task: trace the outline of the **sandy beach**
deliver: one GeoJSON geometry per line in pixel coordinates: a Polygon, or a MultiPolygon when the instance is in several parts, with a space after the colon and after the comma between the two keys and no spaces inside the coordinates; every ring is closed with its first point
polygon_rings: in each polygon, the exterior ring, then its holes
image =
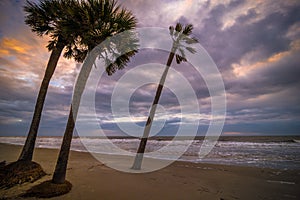
{"type": "MultiPolygon", "coordinates": [[[[62,199],[79,200],[83,199],[87,200],[102,199],[206,199],[222,200],[250,199],[300,199],[300,170],[283,170],[234,166],[204,164],[200,164],[178,161],[163,169],[154,172],[137,174],[121,172],[106,166],[97,160],[90,153],[71,151],[67,174],[67,178],[73,185],[71,192],[63,196],[52,198],[54,200],[62,199]]],[[[41,165],[48,175],[39,180],[34,183],[26,183],[7,190],[0,190],[0,198],[14,197],[11,200],[31,187],[43,181],[51,179],[58,153],[58,149],[35,149],[34,160],[41,165]]],[[[4,160],[8,163],[16,160],[21,150],[21,146],[0,144],[0,161],[4,160]]],[[[114,156],[118,161],[129,160],[124,156],[114,156]]]]}

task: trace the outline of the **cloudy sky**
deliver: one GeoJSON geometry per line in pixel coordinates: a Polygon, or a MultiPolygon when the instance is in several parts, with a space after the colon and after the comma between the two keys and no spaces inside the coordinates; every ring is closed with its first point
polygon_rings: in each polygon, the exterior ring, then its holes
{"type": "MultiPolygon", "coordinates": [[[[300,135],[300,21],[300,1],[296,0],[255,0],[158,0],[148,1],[124,0],[119,2],[136,16],[139,28],[152,27],[167,28],[178,21],[182,23],[192,23],[194,27],[194,35],[213,60],[221,75],[225,85],[227,102],[227,113],[222,135],[300,135]]],[[[50,53],[45,48],[48,38],[37,37],[24,23],[23,0],[2,0],[0,6],[0,136],[26,136],[29,127],[38,91],[50,53]]],[[[154,75],[159,81],[159,75],[168,57],[168,52],[157,49],[141,49],[128,65],[125,70],[119,71],[112,76],[103,75],[96,89],[95,101],[97,116],[96,122],[89,113],[85,113],[86,135],[96,134],[89,124],[96,123],[107,135],[116,135],[125,134],[120,129],[119,125],[135,124],[139,128],[144,124],[155,93],[155,84],[140,85],[133,91],[128,106],[130,116],[113,113],[111,104],[113,91],[116,85],[125,75],[142,66],[155,71],[152,75],[149,71],[137,72],[136,77],[142,79],[146,79],[154,75]]],[[[156,117],[157,124],[154,128],[154,133],[158,132],[162,135],[174,135],[180,126],[192,126],[199,123],[198,132],[199,136],[205,134],[211,118],[211,98],[205,78],[200,75],[195,75],[196,71],[191,64],[177,65],[174,61],[172,68],[183,76],[191,85],[196,96],[196,104],[181,105],[176,92],[182,94],[183,90],[176,90],[177,76],[171,73],[167,80],[171,86],[164,90],[156,117]],[[199,106],[201,112],[197,114],[193,113],[180,113],[185,108],[199,106]]],[[[40,135],[62,135],[65,127],[74,84],[81,65],[76,63],[72,60],[61,58],[51,82],[45,105],[39,132],[40,135]]],[[[135,86],[129,84],[121,90],[129,93],[135,86]]]]}

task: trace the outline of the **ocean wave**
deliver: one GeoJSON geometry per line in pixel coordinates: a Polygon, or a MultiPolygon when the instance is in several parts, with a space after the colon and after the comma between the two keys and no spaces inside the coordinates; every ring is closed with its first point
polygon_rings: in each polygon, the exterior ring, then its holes
{"type": "MultiPolygon", "coordinates": [[[[294,140],[292,142],[283,138],[276,138],[277,142],[274,142],[274,138],[268,139],[264,138],[248,140],[250,138],[237,141],[235,137],[233,141],[227,140],[218,141],[212,150],[208,155],[201,159],[198,156],[200,148],[203,142],[202,140],[196,140],[186,139],[173,141],[169,140],[148,140],[146,152],[160,152],[159,154],[153,155],[153,158],[171,160],[176,158],[176,155],[181,154],[181,151],[186,149],[185,153],[178,160],[193,162],[217,163],[222,164],[267,167],[285,169],[300,169],[300,145],[299,140],[294,140]]],[[[121,138],[111,139],[87,138],[73,138],[71,148],[72,150],[77,151],[106,154],[111,155],[131,155],[136,152],[140,141],[139,139],[127,139],[121,138]],[[113,150],[112,151],[111,144],[112,144],[123,151],[113,150]]],[[[36,143],[36,147],[41,148],[46,148],[57,149],[61,147],[62,137],[38,137],[36,143]]],[[[1,137],[0,142],[5,143],[19,145],[23,145],[25,141],[25,137],[1,137]]]]}

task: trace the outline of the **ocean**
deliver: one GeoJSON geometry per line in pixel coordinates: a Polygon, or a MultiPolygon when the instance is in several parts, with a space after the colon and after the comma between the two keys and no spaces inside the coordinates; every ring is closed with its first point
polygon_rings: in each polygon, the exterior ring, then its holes
{"type": "MultiPolygon", "coordinates": [[[[171,138],[159,138],[149,139],[147,145],[146,152],[154,152],[164,148],[164,153],[159,156],[153,156],[154,158],[165,159],[173,159],[173,154],[178,154],[183,149],[187,149],[178,160],[199,163],[225,164],[230,165],[251,166],[265,168],[281,169],[285,170],[292,169],[300,169],[300,138],[295,136],[285,137],[273,136],[275,137],[261,137],[257,136],[253,137],[229,137],[221,137],[211,150],[209,154],[202,158],[199,158],[199,151],[203,142],[203,138],[197,138],[193,140],[186,138],[181,138],[180,140],[172,141],[171,138]]],[[[140,139],[118,138],[104,139],[91,137],[81,138],[78,137],[73,139],[71,149],[75,151],[90,152],[106,154],[129,155],[134,153],[138,147],[140,139]],[[112,143],[116,148],[111,148],[112,143]],[[120,149],[123,151],[117,151],[114,149],[120,149]]],[[[61,147],[62,137],[39,137],[37,140],[36,147],[41,148],[52,148],[57,149],[61,147]]],[[[18,145],[23,145],[25,141],[25,137],[0,137],[0,143],[4,143],[18,145]]]]}

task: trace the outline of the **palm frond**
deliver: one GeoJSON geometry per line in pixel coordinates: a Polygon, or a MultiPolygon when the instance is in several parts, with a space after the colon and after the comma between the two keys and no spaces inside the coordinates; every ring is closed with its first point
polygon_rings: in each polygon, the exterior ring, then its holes
{"type": "Polygon", "coordinates": [[[117,59],[113,62],[110,60],[106,60],[110,62],[107,66],[106,69],[106,71],[109,76],[116,72],[116,70],[120,70],[123,69],[130,60],[130,58],[136,54],[137,52],[137,50],[133,50],[131,51],[126,53],[122,55],[117,57],[117,59]]]}
{"type": "Polygon", "coordinates": [[[172,37],[174,33],[174,29],[175,30],[173,26],[170,26],[169,28],[170,34],[172,37]]]}
{"type": "Polygon", "coordinates": [[[193,25],[191,24],[187,24],[189,25],[186,25],[182,33],[185,35],[189,36],[192,32],[193,28],[193,25]]]}
{"type": "Polygon", "coordinates": [[[176,60],[177,64],[180,64],[181,62],[185,62],[188,60],[186,58],[177,54],[176,55],[176,60]]]}
{"type": "Polygon", "coordinates": [[[197,52],[196,51],[194,48],[190,47],[185,47],[189,52],[193,54],[197,52]]]}
{"type": "Polygon", "coordinates": [[[190,38],[192,37],[184,37],[182,40],[187,44],[194,44],[198,43],[198,39],[194,37],[190,38]]]}
{"type": "Polygon", "coordinates": [[[182,30],[182,25],[179,23],[177,23],[175,29],[177,32],[181,32],[182,30]]]}
{"type": "Polygon", "coordinates": [[[178,49],[181,54],[181,57],[186,58],[186,56],[184,50],[181,48],[178,49]]]}

